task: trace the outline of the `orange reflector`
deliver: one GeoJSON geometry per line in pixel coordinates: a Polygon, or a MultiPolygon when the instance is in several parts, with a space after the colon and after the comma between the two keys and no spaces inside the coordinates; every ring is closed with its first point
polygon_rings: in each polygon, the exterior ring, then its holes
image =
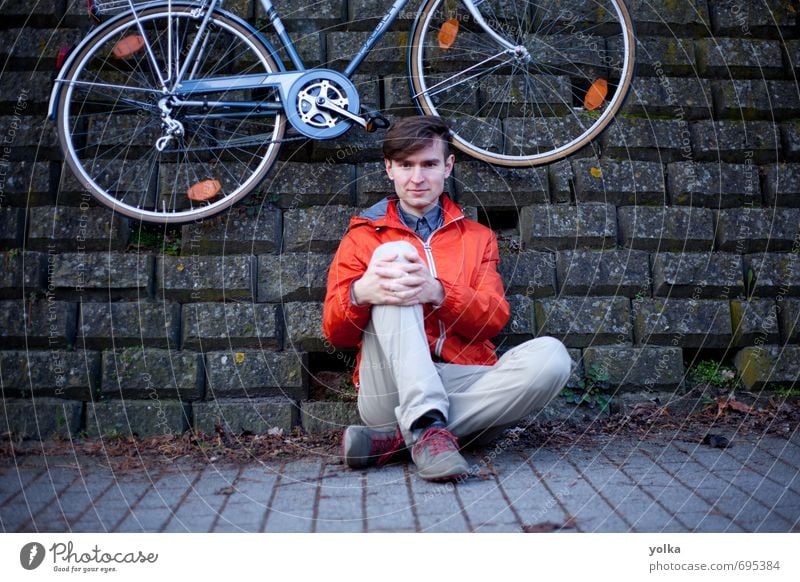
{"type": "Polygon", "coordinates": [[[586,110],[595,110],[602,104],[606,97],[608,92],[608,82],[604,79],[601,78],[594,81],[587,92],[584,101],[584,106],[586,110]]]}
{"type": "Polygon", "coordinates": [[[133,34],[127,36],[116,43],[113,49],[113,54],[116,59],[126,59],[138,52],[144,47],[145,42],[142,36],[133,34]]]}
{"type": "Polygon", "coordinates": [[[206,201],[216,196],[222,188],[220,182],[214,179],[207,179],[192,185],[187,192],[187,196],[190,200],[197,201],[206,201]]]}
{"type": "Polygon", "coordinates": [[[442,26],[438,34],[439,47],[445,50],[450,48],[453,44],[458,33],[459,23],[457,19],[453,18],[445,22],[442,26]]]}

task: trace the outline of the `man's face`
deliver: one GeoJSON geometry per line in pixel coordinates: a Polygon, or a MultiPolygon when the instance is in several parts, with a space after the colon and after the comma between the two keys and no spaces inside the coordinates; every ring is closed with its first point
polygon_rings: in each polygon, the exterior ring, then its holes
{"type": "Polygon", "coordinates": [[[454,162],[454,156],[450,155],[445,158],[445,143],[440,139],[435,139],[431,144],[399,160],[385,160],[385,165],[388,176],[394,183],[395,191],[399,198],[402,209],[406,212],[418,217],[422,216],[436,205],[444,189],[444,183],[451,173],[454,162]]]}

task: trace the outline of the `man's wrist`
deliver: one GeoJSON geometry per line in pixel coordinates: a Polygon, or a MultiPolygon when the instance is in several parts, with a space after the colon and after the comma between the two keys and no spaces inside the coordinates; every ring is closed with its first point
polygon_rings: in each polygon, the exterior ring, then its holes
{"type": "Polygon", "coordinates": [[[361,280],[359,279],[355,281],[350,285],[350,296],[351,304],[356,306],[360,305],[355,289],[356,283],[361,280]]]}

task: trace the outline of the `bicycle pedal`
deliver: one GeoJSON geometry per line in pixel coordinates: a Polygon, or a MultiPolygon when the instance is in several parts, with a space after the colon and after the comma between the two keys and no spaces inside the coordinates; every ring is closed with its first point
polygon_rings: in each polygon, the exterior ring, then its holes
{"type": "Polygon", "coordinates": [[[364,127],[367,132],[372,133],[379,129],[387,129],[391,126],[389,120],[379,112],[371,111],[366,113],[365,119],[366,123],[364,127]]]}
{"type": "Polygon", "coordinates": [[[112,52],[115,58],[122,60],[126,59],[132,56],[143,48],[145,44],[144,38],[141,35],[133,34],[127,36],[116,43],[113,48],[112,52]]]}
{"type": "Polygon", "coordinates": [[[198,182],[190,187],[187,192],[187,196],[190,200],[197,201],[205,201],[215,197],[221,189],[221,185],[219,181],[214,179],[209,179],[198,182]]]}

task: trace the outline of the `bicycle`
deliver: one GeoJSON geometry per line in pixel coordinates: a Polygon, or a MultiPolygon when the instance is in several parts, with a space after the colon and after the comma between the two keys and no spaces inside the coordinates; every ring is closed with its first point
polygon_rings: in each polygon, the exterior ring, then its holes
{"type": "MultiPolygon", "coordinates": [[[[223,0],[173,1],[94,0],[95,9],[113,16],[96,28],[72,51],[57,76],[51,96],[49,114],[55,120],[66,162],[83,186],[103,204],[126,216],[148,222],[177,223],[206,219],[236,203],[258,186],[275,161],[289,124],[301,139],[333,139],[357,125],[370,132],[389,125],[381,114],[362,110],[358,91],[350,78],[409,2],[396,0],[343,71],[306,69],[271,0],[258,0],[291,63],[288,69],[268,40],[247,22],[223,9],[223,0]]],[[[421,114],[442,116],[452,122],[455,148],[485,162],[512,167],[546,164],[569,155],[593,140],[613,119],[630,87],[634,61],[634,35],[629,12],[620,0],[423,0],[412,26],[407,55],[411,96],[421,114]]]]}

